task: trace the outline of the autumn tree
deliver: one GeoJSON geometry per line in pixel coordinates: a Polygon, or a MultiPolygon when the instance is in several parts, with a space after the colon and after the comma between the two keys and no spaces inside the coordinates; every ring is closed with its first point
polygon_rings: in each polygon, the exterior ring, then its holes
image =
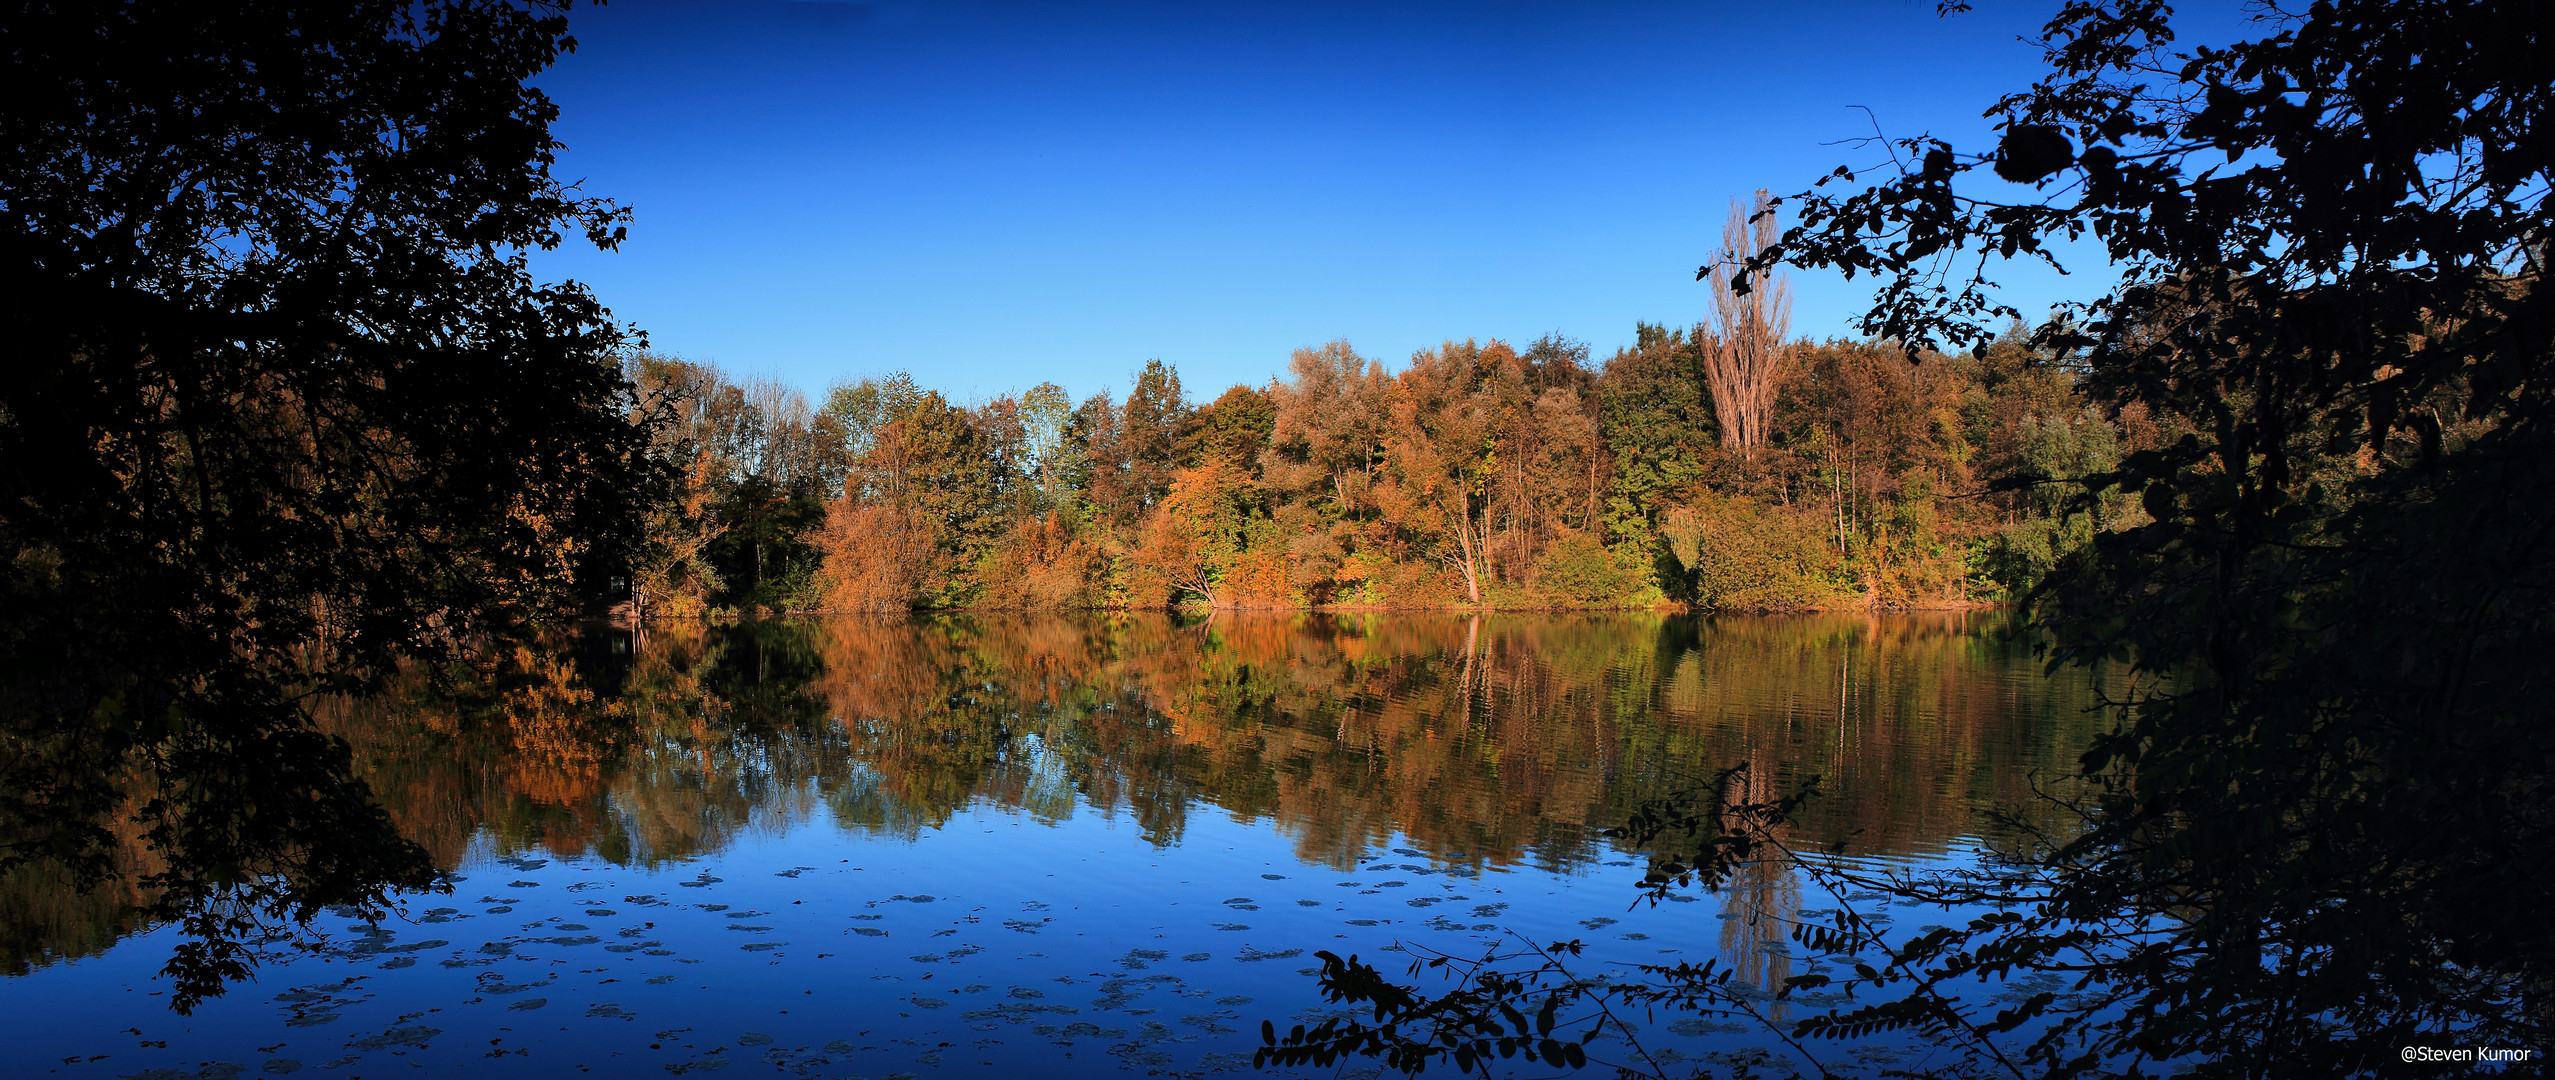
{"type": "Polygon", "coordinates": [[[1488,544],[1488,486],[1496,469],[1495,436],[1498,414],[1490,397],[1476,393],[1479,370],[1514,360],[1513,350],[1495,341],[1489,348],[1451,342],[1420,353],[1393,383],[1391,436],[1385,447],[1385,472],[1390,481],[1376,492],[1381,517],[1459,577],[1467,602],[1482,603],[1488,544]]]}
{"type": "Polygon", "coordinates": [[[1186,466],[1195,466],[1219,459],[1247,475],[1257,476],[1262,467],[1262,457],[1272,441],[1276,420],[1276,405],[1269,393],[1247,386],[1235,386],[1207,405],[1196,410],[1181,438],[1180,458],[1186,466]]]}
{"type": "Polygon", "coordinates": [[[1296,496],[1328,499],[1333,514],[1349,514],[1368,506],[1366,500],[1391,418],[1387,397],[1390,381],[1381,364],[1357,354],[1346,341],[1335,341],[1321,347],[1295,349],[1289,360],[1290,377],[1270,390],[1275,413],[1266,473],[1279,490],[1296,496]]]}
{"type": "Polygon", "coordinates": [[[1169,491],[1148,517],[1142,531],[1139,555],[1147,569],[1162,575],[1172,587],[1195,596],[1211,607],[1230,607],[1235,598],[1229,586],[1252,540],[1254,486],[1241,468],[1224,457],[1211,455],[1199,464],[1175,472],[1169,491]]]}
{"type": "Polygon", "coordinates": [[[857,437],[863,452],[851,462],[844,493],[828,507],[823,540],[822,588],[825,606],[837,610],[903,609],[915,605],[952,606],[973,601],[980,593],[974,569],[1009,525],[1002,499],[1018,478],[1004,474],[1011,456],[994,445],[979,417],[949,403],[936,391],[904,392],[908,383],[894,379],[857,385],[836,396],[848,413],[875,421],[857,437]]]}
{"type": "Polygon", "coordinates": [[[651,431],[650,455],[673,470],[675,480],[668,494],[644,518],[647,546],[631,577],[632,617],[642,623],[651,619],[692,618],[705,614],[725,590],[725,582],[705,552],[726,528],[715,508],[732,475],[731,463],[723,459],[714,441],[702,438],[703,412],[717,394],[717,374],[707,368],[651,353],[636,353],[625,362],[636,389],[632,420],[651,431]]]}

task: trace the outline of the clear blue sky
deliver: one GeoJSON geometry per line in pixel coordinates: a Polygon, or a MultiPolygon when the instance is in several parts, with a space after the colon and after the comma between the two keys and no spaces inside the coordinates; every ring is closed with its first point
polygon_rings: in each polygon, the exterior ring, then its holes
{"type": "MultiPolygon", "coordinates": [[[[1125,385],[1148,357],[1174,363],[1195,398],[1282,373],[1290,349],[1340,337],[1392,364],[1447,337],[1526,341],[1553,331],[1592,343],[1599,359],[1633,338],[1635,322],[1694,323],[1705,300],[1692,272],[1710,253],[1731,199],[1760,186],[1796,192],[1837,164],[1875,165],[1878,151],[1831,144],[1872,133],[1867,106],[1892,136],[1931,130],[1983,147],[1982,108],[2038,70],[2038,49],[2021,41],[2056,5],[1984,1],[1972,15],[1939,20],[1930,0],[1854,4],[1450,3],[872,3],[621,1],[573,16],[580,49],[540,82],[561,106],[562,174],[637,210],[621,251],[541,255],[536,273],[586,281],[660,350],[821,391],[833,381],[899,370],[966,401],[1054,379],[1077,396],[1125,385]]],[[[1869,284],[1796,277],[1796,334],[1847,335],[1869,284]]],[[[2098,288],[2100,275],[2004,274],[2027,311],[2098,288]]]]}

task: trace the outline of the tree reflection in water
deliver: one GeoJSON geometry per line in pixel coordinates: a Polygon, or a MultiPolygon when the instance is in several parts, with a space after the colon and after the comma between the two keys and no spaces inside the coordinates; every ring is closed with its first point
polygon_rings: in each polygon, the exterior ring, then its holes
{"type": "MultiPolygon", "coordinates": [[[[1399,836],[1452,863],[1564,870],[1621,856],[1600,834],[1633,807],[1731,763],[1748,762],[1763,794],[1819,775],[1825,793],[1791,824],[1792,840],[1887,857],[1926,857],[1982,830],[1987,805],[2031,806],[2030,772],[2063,773],[2094,720],[2082,677],[2051,679],[1992,615],[1725,617],[1389,615],[1044,618],[948,615],[889,620],[830,619],[567,634],[463,668],[411,671],[388,694],[319,708],[318,723],[353,746],[357,765],[400,828],[451,870],[467,857],[537,851],[650,867],[719,852],[747,832],[788,828],[826,811],[840,826],[910,839],[987,802],[1053,821],[1084,812],[1131,819],[1154,845],[1177,845],[1197,812],[1271,821],[1306,862],[1344,870],[1399,836]]],[[[128,894],[59,895],[39,870],[22,870],[0,887],[11,971],[101,950],[128,931],[128,894]]],[[[1788,872],[1766,864],[1727,889],[1722,948],[1753,982],[1772,987],[1790,972],[1758,916],[1800,904],[1788,872]]]]}

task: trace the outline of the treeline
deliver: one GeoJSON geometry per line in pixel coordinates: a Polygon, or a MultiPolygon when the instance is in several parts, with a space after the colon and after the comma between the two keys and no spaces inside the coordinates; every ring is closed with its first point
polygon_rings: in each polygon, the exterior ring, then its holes
{"type": "Polygon", "coordinates": [[[1104,391],[1076,402],[1055,383],[967,405],[897,375],[837,386],[821,404],[774,382],[735,382],[713,367],[649,354],[630,361],[643,413],[658,418],[656,450],[682,471],[676,491],[649,522],[653,554],[631,585],[640,618],[683,617],[713,612],[899,610],[911,608],[1691,607],[1741,609],[1959,605],[2003,599],[2036,581],[2062,553],[2138,511],[2059,497],[2054,486],[1989,485],[1995,477],[2069,477],[2100,471],[2166,435],[2134,408],[2105,413],[2079,394],[2072,366],[2014,333],[1968,355],[1919,354],[1877,342],[1779,343],[1764,371],[1753,446],[1728,438],[1716,410],[1715,357],[1729,339],[1706,324],[1684,331],[1642,324],[1636,344],[1596,364],[1576,341],[1446,342],[1394,370],[1341,342],[1295,351],[1286,378],[1195,401],[1170,365],[1148,362],[1123,399],[1104,391]]]}

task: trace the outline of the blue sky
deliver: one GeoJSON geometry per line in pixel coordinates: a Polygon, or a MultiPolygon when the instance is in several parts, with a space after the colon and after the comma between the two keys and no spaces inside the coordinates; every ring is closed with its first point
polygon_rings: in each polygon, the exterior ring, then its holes
{"type": "MultiPolygon", "coordinates": [[[[821,391],[832,382],[898,370],[967,401],[1054,379],[1076,395],[1117,388],[1149,357],[1174,363],[1195,398],[1282,373],[1290,349],[1340,337],[1392,364],[1445,338],[1528,340],[1551,331],[1590,342],[1600,359],[1632,338],[1636,321],[1691,324],[1704,309],[1693,271],[1710,253],[1731,199],[1759,187],[1796,192],[1837,164],[1876,165],[1878,151],[1836,144],[1881,129],[1985,145],[1984,107],[2037,71],[2038,49],[2021,41],[2055,5],[1989,2],[1947,21],[1927,1],[1829,5],[1588,3],[1004,3],[622,0],[574,15],[580,49],[540,81],[561,107],[562,174],[637,210],[629,242],[616,254],[564,251],[537,258],[536,273],[586,281],[660,350],[821,391]]],[[[1796,276],[1795,333],[1842,336],[1871,292],[1868,283],[1796,276]]],[[[2064,279],[2020,268],[2001,275],[2027,311],[2100,289],[2099,272],[2064,279]]]]}

